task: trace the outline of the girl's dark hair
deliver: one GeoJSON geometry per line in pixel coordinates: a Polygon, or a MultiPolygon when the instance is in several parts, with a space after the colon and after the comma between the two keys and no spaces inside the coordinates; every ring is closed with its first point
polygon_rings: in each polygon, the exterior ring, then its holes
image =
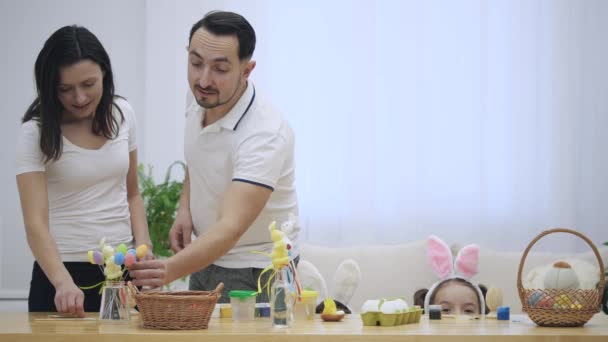
{"type": "MultiPolygon", "coordinates": [[[[428,303],[433,303],[434,297],[438,290],[450,283],[455,282],[465,285],[471,288],[477,294],[476,290],[471,283],[462,279],[458,278],[453,278],[442,282],[438,285],[428,303]]],[[[414,305],[418,305],[424,309],[424,304],[426,296],[429,290],[427,289],[421,289],[416,291],[414,295],[414,305]]],[[[487,293],[487,287],[479,283],[479,287],[482,293],[485,302],[486,295],[487,293]]],[[[490,311],[486,304],[485,312],[487,315],[490,311]]],[[[478,298],[479,302],[479,305],[481,305],[481,300],[482,299],[478,298]]]]}
{"type": "Polygon", "coordinates": [[[200,20],[191,27],[189,38],[189,42],[191,42],[193,35],[199,28],[203,28],[216,35],[221,35],[236,36],[238,41],[239,47],[238,56],[240,61],[252,57],[256,43],[256,35],[254,29],[244,17],[236,13],[224,11],[213,11],[208,13],[200,20]]]}
{"type": "Polygon", "coordinates": [[[125,117],[119,107],[114,104],[114,90],[113,75],[108,54],[96,36],[84,27],[73,25],[63,27],[54,32],[46,41],[36,60],[34,70],[37,93],[37,97],[26,111],[22,121],[24,123],[33,119],[37,121],[40,128],[40,148],[45,158],[45,162],[59,159],[62,151],[61,116],[63,107],[58,97],[58,88],[60,80],[60,68],[72,65],[83,60],[89,60],[99,65],[103,74],[103,93],[99,104],[96,109],[92,126],[92,133],[111,139],[115,138],[119,132],[119,124],[112,114],[112,105],[117,107],[122,121],[125,117]]]}

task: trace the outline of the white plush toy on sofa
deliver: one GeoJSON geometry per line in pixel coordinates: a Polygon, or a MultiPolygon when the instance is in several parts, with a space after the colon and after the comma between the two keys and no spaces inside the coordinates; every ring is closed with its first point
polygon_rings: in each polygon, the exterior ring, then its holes
{"type": "Polygon", "coordinates": [[[335,272],[333,279],[331,293],[329,293],[325,279],[314,265],[310,262],[306,260],[300,260],[297,267],[301,286],[305,289],[316,290],[319,294],[318,300],[317,313],[323,312],[323,301],[328,298],[332,298],[336,303],[338,310],[342,310],[347,313],[353,313],[349,307],[349,303],[355,292],[361,280],[361,272],[358,263],[352,259],[346,259],[340,263],[335,272]]]}
{"type": "Polygon", "coordinates": [[[536,267],[529,271],[525,278],[522,280],[524,288],[542,289],[547,288],[569,288],[594,289],[599,281],[600,277],[598,267],[585,260],[572,258],[565,258],[565,259],[536,267]]]}

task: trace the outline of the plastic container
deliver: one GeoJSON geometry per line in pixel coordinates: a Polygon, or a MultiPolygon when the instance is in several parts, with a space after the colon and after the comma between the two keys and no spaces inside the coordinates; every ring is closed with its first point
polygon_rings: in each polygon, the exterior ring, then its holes
{"type": "Polygon", "coordinates": [[[235,290],[229,292],[229,294],[232,310],[232,315],[233,321],[242,321],[253,320],[255,317],[255,308],[257,291],[235,290]]]}
{"type": "Polygon", "coordinates": [[[220,318],[232,318],[232,309],[231,304],[220,304],[220,318]]]}
{"type": "Polygon", "coordinates": [[[441,320],[442,306],[443,305],[429,305],[429,313],[428,313],[430,321],[431,320],[441,320]]]}
{"type": "Polygon", "coordinates": [[[315,317],[315,313],[317,302],[318,296],[318,292],[316,291],[303,290],[300,294],[301,300],[297,302],[295,306],[294,315],[296,320],[313,320],[315,317]]]}
{"type": "Polygon", "coordinates": [[[255,306],[255,317],[260,317],[265,318],[270,317],[270,304],[268,303],[256,303],[255,306]]]}

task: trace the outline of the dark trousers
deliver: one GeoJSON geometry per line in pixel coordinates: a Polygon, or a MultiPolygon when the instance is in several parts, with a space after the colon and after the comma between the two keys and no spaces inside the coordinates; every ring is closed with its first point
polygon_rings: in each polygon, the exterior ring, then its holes
{"type": "MultiPolygon", "coordinates": [[[[212,264],[204,269],[190,274],[189,287],[190,290],[197,290],[210,291],[215,289],[218,283],[223,282],[224,286],[221,297],[217,303],[230,303],[228,293],[233,290],[249,290],[258,291],[258,280],[263,270],[259,268],[225,268],[212,264]]],[[[257,303],[265,303],[269,302],[267,289],[264,289],[256,298],[257,303]]],[[[273,271],[269,271],[263,275],[260,283],[264,287],[273,271]]],[[[297,267],[299,260],[299,256],[294,259],[294,263],[297,267]]]]}
{"type": "MultiPolygon", "coordinates": [[[[55,289],[37,262],[34,262],[28,300],[28,308],[29,312],[56,312],[57,310],[54,303],[55,289]]],[[[104,281],[105,277],[99,266],[85,262],[64,262],[64,264],[70,274],[76,285],[85,287],[97,284],[104,281]]],[[[99,312],[101,301],[100,287],[96,287],[88,290],[83,290],[85,296],[84,303],[84,310],[88,312],[99,312]]]]}

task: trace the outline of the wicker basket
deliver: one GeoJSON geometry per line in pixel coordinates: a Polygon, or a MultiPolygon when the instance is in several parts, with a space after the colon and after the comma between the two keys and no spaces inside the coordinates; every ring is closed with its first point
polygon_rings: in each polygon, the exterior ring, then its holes
{"type": "Polygon", "coordinates": [[[129,288],[130,288],[140,312],[144,328],[157,329],[187,330],[190,329],[206,329],[218,299],[220,298],[223,287],[223,283],[219,283],[214,291],[188,291],[166,292],[157,291],[147,292],[141,292],[129,282],[129,288]]]}
{"type": "Polygon", "coordinates": [[[600,304],[605,285],[604,265],[597,249],[593,243],[585,236],[577,231],[561,228],[548,230],[543,232],[530,242],[523,255],[519,265],[517,284],[520,299],[523,307],[523,311],[527,313],[531,320],[540,326],[561,327],[571,327],[582,326],[591,319],[594,314],[600,311],[600,304]],[[567,233],[572,234],[581,238],[591,247],[597,259],[600,269],[600,281],[599,286],[595,289],[527,289],[522,286],[522,272],[525,261],[528,254],[533,245],[540,239],[545,236],[553,233],[567,233]]]}

